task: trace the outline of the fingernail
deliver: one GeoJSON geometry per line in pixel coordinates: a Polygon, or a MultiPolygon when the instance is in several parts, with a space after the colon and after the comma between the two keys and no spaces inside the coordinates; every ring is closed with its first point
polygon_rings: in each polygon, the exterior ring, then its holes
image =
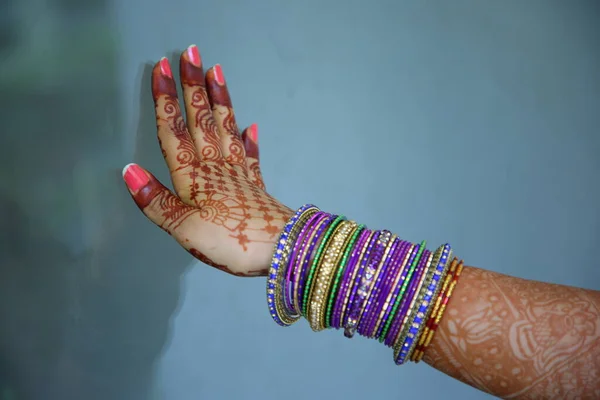
{"type": "Polygon", "coordinates": [[[253,141],[256,143],[258,143],[258,128],[256,123],[253,123],[248,129],[248,134],[252,141],[253,141]]]}
{"type": "Polygon", "coordinates": [[[123,170],[123,177],[127,185],[132,192],[136,192],[146,185],[149,181],[149,177],[142,168],[137,165],[132,163],[127,165],[123,170]]]}
{"type": "Polygon", "coordinates": [[[190,45],[187,50],[188,59],[194,66],[199,67],[201,66],[201,62],[200,55],[198,49],[196,45],[190,45]]]}
{"type": "Polygon", "coordinates": [[[161,58],[160,63],[161,73],[165,76],[171,79],[173,78],[171,68],[168,60],[166,57],[162,57],[164,58],[161,58]]]}
{"type": "Polygon", "coordinates": [[[214,67],[214,73],[215,81],[220,85],[224,85],[225,83],[225,81],[222,69],[220,65],[218,64],[217,63],[214,67]]]}

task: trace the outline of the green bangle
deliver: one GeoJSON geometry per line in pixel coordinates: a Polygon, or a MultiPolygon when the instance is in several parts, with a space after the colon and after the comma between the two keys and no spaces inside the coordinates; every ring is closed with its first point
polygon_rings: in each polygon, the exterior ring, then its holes
{"type": "MultiPolygon", "coordinates": [[[[392,308],[385,325],[378,340],[380,343],[384,342],[387,334],[395,318],[397,312],[404,296],[409,283],[416,268],[421,258],[426,246],[426,242],[422,241],[419,250],[413,262],[410,266],[405,279],[397,296],[395,300],[392,308]]],[[[406,256],[409,257],[410,253],[406,256]]]]}
{"type": "Polygon", "coordinates": [[[304,288],[302,310],[302,315],[307,316],[308,306],[308,298],[310,294],[312,289],[313,279],[317,267],[320,263],[321,256],[323,255],[323,251],[331,236],[334,231],[337,227],[345,218],[344,216],[340,215],[334,220],[326,232],[321,242],[311,265],[307,279],[306,284],[304,288]]]}

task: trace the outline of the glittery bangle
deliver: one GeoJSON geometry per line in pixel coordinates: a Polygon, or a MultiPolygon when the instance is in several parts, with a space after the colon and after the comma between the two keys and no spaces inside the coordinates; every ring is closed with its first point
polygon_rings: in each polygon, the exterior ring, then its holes
{"type": "Polygon", "coordinates": [[[313,331],[320,331],[325,329],[324,322],[324,315],[326,310],[328,294],[337,263],[342,252],[343,246],[349,236],[358,225],[352,221],[345,221],[340,224],[340,228],[333,234],[331,242],[325,251],[322,262],[319,266],[315,276],[315,280],[309,300],[308,320],[313,331]]]}
{"type": "Polygon", "coordinates": [[[341,280],[339,291],[335,298],[331,323],[332,328],[339,329],[341,325],[343,310],[349,294],[350,284],[353,280],[357,271],[359,255],[364,246],[366,241],[370,236],[372,232],[367,229],[363,229],[351,249],[346,268],[344,270],[341,280]]]}
{"type": "Polygon", "coordinates": [[[393,343],[393,339],[399,331],[404,318],[403,307],[410,295],[410,290],[415,281],[418,279],[419,275],[414,276],[416,271],[418,272],[419,261],[425,248],[425,241],[418,245],[414,245],[410,252],[407,266],[403,271],[402,285],[394,303],[386,324],[378,341],[385,343],[389,347],[391,347],[393,343]]]}
{"type": "Polygon", "coordinates": [[[283,287],[283,297],[286,308],[292,313],[299,314],[299,310],[294,307],[293,300],[293,287],[292,289],[294,275],[299,274],[298,267],[300,263],[298,259],[302,257],[306,244],[305,237],[315,223],[320,218],[327,214],[320,211],[313,214],[302,228],[300,231],[291,251],[289,257],[289,265],[286,271],[286,275],[283,287]]]}
{"type": "Polygon", "coordinates": [[[446,275],[443,280],[439,294],[435,297],[435,301],[432,304],[432,310],[427,320],[423,325],[423,329],[416,342],[415,350],[413,352],[410,358],[413,362],[420,352],[433,324],[442,304],[443,300],[447,293],[447,291],[455,275],[455,273],[458,262],[456,258],[451,261],[446,275]]]}
{"type": "Polygon", "coordinates": [[[449,287],[435,320],[431,326],[429,332],[421,350],[414,360],[417,363],[421,361],[426,351],[432,340],[441,320],[446,309],[453,292],[456,286],[461,273],[463,269],[463,261],[461,260],[458,265],[457,270],[449,287]]]}
{"type": "Polygon", "coordinates": [[[400,240],[396,235],[392,235],[384,251],[384,253],[377,269],[378,271],[377,276],[374,280],[371,290],[367,298],[363,316],[360,320],[357,330],[362,336],[369,337],[369,329],[375,313],[377,309],[377,300],[381,291],[384,280],[390,269],[390,256],[396,249],[400,241],[400,240]]]}
{"type": "Polygon", "coordinates": [[[267,302],[270,314],[276,323],[282,326],[288,326],[297,321],[298,317],[290,317],[285,314],[280,305],[281,287],[278,280],[281,275],[280,267],[285,267],[285,263],[287,255],[286,249],[291,234],[299,219],[309,211],[314,209],[315,213],[318,209],[314,205],[307,204],[296,211],[294,215],[286,224],[276,243],[267,281],[267,302]]]}
{"type": "MultiPolygon", "coordinates": [[[[412,324],[418,324],[419,326],[409,349],[405,357],[404,361],[410,360],[415,349],[417,343],[424,330],[425,324],[432,312],[432,301],[437,298],[441,289],[441,284],[448,272],[449,265],[452,258],[452,251],[449,245],[447,245],[448,252],[445,258],[443,268],[434,272],[434,277],[430,285],[428,295],[431,290],[432,293],[426,306],[422,305],[417,314],[412,324]],[[423,312],[422,316],[418,313],[423,312]]],[[[424,299],[428,299],[426,295],[424,299]]]]}
{"type": "Polygon", "coordinates": [[[397,365],[402,365],[410,354],[417,334],[424,318],[426,318],[430,302],[436,288],[441,275],[447,264],[450,249],[450,245],[444,245],[440,260],[433,272],[431,279],[427,279],[425,284],[419,294],[417,305],[420,305],[415,310],[411,310],[411,315],[406,327],[407,331],[400,336],[400,339],[394,347],[394,358],[397,365]]]}
{"type": "Polygon", "coordinates": [[[363,276],[373,249],[378,240],[379,236],[381,235],[381,231],[375,231],[369,239],[367,243],[366,248],[363,253],[361,253],[358,270],[349,292],[349,297],[346,308],[344,312],[342,328],[343,326],[345,330],[345,327],[349,324],[350,312],[355,301],[357,297],[357,293],[363,276]]]}
{"type": "Polygon", "coordinates": [[[299,254],[300,259],[298,261],[298,272],[294,275],[293,290],[293,300],[295,309],[299,311],[302,310],[302,296],[304,285],[306,281],[308,273],[308,267],[311,260],[311,256],[315,247],[317,242],[320,240],[322,232],[329,226],[330,222],[334,220],[336,216],[324,213],[315,223],[314,227],[307,233],[307,246],[305,246],[303,253],[299,254]]]}
{"type": "Polygon", "coordinates": [[[340,315],[339,328],[342,328],[347,325],[347,321],[350,307],[354,300],[358,288],[358,284],[360,281],[369,256],[376,239],[379,235],[379,231],[370,231],[360,246],[360,251],[353,255],[351,262],[355,264],[352,274],[349,278],[348,288],[344,297],[340,315]]]}
{"type": "Polygon", "coordinates": [[[410,243],[400,239],[396,247],[390,254],[390,261],[389,273],[387,274],[383,283],[383,288],[380,292],[378,299],[376,299],[376,307],[373,313],[373,317],[367,332],[368,337],[374,338],[378,338],[378,333],[382,328],[384,317],[389,306],[389,303],[393,293],[401,276],[401,272],[400,268],[402,264],[402,258],[410,243]]]}
{"type": "Polygon", "coordinates": [[[368,263],[363,275],[362,274],[360,285],[357,291],[357,296],[351,306],[347,323],[344,330],[344,335],[349,338],[352,338],[357,328],[366,306],[366,301],[372,289],[374,281],[377,277],[379,271],[378,267],[382,258],[384,252],[391,237],[391,232],[383,230],[377,241],[377,243],[373,252],[369,258],[368,263]]]}
{"type": "Polygon", "coordinates": [[[322,239],[315,256],[311,263],[302,296],[302,315],[308,316],[307,312],[308,308],[308,297],[312,290],[313,281],[313,277],[317,268],[321,261],[321,257],[323,253],[323,250],[326,246],[333,232],[344,219],[344,216],[340,215],[334,220],[325,233],[322,239]]]}
{"type": "Polygon", "coordinates": [[[338,289],[340,285],[341,278],[346,268],[349,256],[352,250],[364,228],[364,225],[359,225],[353,232],[348,241],[343,247],[344,251],[340,261],[338,264],[337,269],[334,273],[334,278],[327,302],[327,307],[325,315],[325,327],[328,328],[332,326],[332,316],[334,303],[338,296],[338,289]]]}

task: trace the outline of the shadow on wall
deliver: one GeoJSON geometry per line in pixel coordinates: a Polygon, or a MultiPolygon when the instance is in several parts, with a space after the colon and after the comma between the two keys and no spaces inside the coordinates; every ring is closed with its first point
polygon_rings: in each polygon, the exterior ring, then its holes
{"type": "MultiPolygon", "coordinates": [[[[79,35],[69,35],[67,30],[55,38],[57,59],[62,60],[60,68],[35,62],[25,62],[32,49],[11,50],[11,59],[0,66],[1,71],[13,71],[0,77],[0,118],[7,130],[0,138],[0,157],[3,161],[0,177],[0,321],[0,399],[115,399],[146,399],[152,387],[155,362],[167,342],[170,320],[179,302],[181,276],[193,259],[171,239],[145,219],[131,200],[119,175],[125,162],[115,124],[119,119],[116,48],[108,26],[106,2],[95,1],[93,11],[99,15],[89,32],[78,26],[79,35]],[[19,80],[19,77],[40,75],[40,79],[19,80]],[[72,49],[91,49],[86,55],[72,49]],[[80,46],[80,41],[87,41],[88,46],[80,46]],[[19,72],[25,64],[29,70],[19,72]]],[[[157,140],[150,85],[150,66],[144,66],[141,72],[140,117],[137,134],[136,161],[154,171],[166,171],[157,140]]],[[[31,7],[32,12],[59,18],[54,14],[31,7]]],[[[12,49],[31,45],[25,43],[12,49]]]]}

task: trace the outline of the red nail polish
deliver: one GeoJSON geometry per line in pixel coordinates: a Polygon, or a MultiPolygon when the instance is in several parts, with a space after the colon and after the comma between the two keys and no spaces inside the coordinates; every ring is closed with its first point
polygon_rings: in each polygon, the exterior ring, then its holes
{"type": "Polygon", "coordinates": [[[251,139],[253,141],[256,143],[258,143],[258,128],[256,123],[253,123],[248,129],[248,135],[251,139]]]}
{"type": "Polygon", "coordinates": [[[217,63],[214,67],[214,73],[215,81],[220,85],[224,85],[225,83],[225,81],[222,69],[220,65],[218,64],[217,63]]]}
{"type": "Polygon", "coordinates": [[[171,79],[173,78],[171,68],[168,60],[166,57],[162,57],[164,58],[161,58],[160,63],[161,73],[165,76],[171,79]]]}
{"type": "Polygon", "coordinates": [[[146,185],[149,181],[149,177],[142,168],[135,164],[128,164],[123,171],[123,177],[127,185],[132,192],[136,192],[146,185]]]}
{"type": "Polygon", "coordinates": [[[199,67],[201,66],[201,60],[200,55],[198,49],[196,45],[192,45],[188,47],[187,52],[188,58],[189,60],[194,66],[199,67]]]}

